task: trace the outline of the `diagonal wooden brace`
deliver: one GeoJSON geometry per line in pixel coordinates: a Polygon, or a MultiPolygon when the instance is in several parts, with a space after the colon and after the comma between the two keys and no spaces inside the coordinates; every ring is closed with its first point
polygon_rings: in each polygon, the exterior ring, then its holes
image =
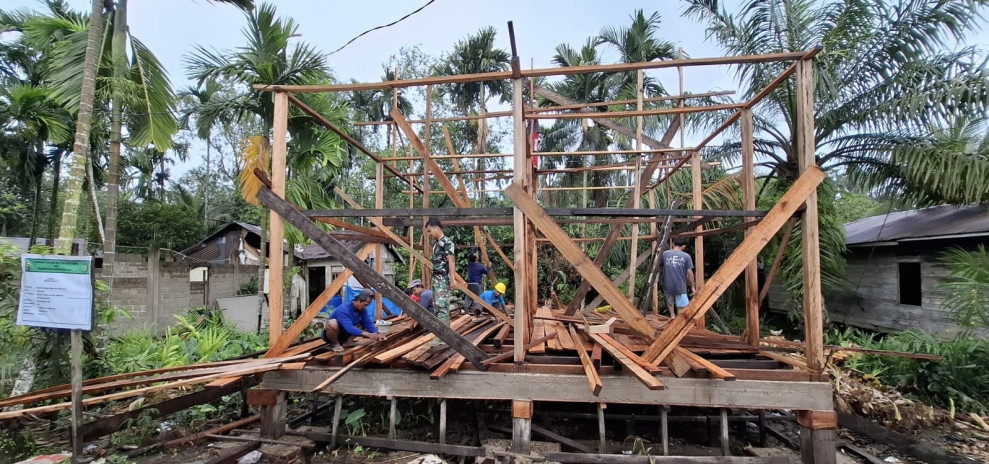
{"type": "Polygon", "coordinates": [[[631,327],[640,333],[650,338],[655,337],[657,332],[645,319],[639,311],[598,267],[594,265],[584,252],[573,241],[566,233],[543,209],[536,201],[530,198],[517,183],[513,183],[504,192],[524,214],[550,241],[577,270],[613,307],[631,327]]]}
{"type": "Polygon", "coordinates": [[[735,250],[701,289],[686,308],[668,324],[663,332],[650,346],[642,357],[658,365],[674,350],[696,322],[700,320],[752,260],[756,259],[758,254],[779,230],[800,208],[826,176],[820,168],[814,167],[803,173],[778,202],[751,231],[749,235],[737,246],[735,250]]]}
{"type": "Polygon", "coordinates": [[[472,344],[459,334],[444,324],[440,320],[417,303],[397,287],[375,271],[349,249],[327,233],[290,203],[280,198],[267,188],[263,186],[258,194],[259,201],[267,207],[281,216],[320,246],[337,258],[361,280],[371,286],[398,306],[421,325],[462,355],[481,371],[487,369],[482,361],[488,357],[482,350],[472,344]]]}

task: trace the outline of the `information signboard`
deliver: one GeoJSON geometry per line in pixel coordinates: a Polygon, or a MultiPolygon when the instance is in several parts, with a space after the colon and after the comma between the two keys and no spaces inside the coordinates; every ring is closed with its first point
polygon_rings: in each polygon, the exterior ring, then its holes
{"type": "Polygon", "coordinates": [[[66,256],[23,254],[21,258],[22,270],[20,299],[16,323],[20,325],[51,328],[87,330],[92,330],[93,304],[92,258],[85,256],[66,256]]]}

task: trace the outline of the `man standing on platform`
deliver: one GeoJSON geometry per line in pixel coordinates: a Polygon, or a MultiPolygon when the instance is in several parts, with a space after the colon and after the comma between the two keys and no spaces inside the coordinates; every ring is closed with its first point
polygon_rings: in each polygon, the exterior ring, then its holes
{"type": "MultiPolygon", "coordinates": [[[[445,325],[450,326],[449,300],[451,291],[456,289],[455,247],[451,239],[444,234],[441,221],[437,218],[431,218],[426,222],[425,232],[434,241],[432,251],[432,282],[434,313],[445,325]]],[[[434,342],[439,343],[438,337],[434,342]]]]}
{"type": "MultiPolygon", "coordinates": [[[[468,290],[476,295],[480,296],[483,290],[483,277],[488,274],[492,282],[494,282],[492,271],[489,263],[482,264],[477,253],[477,247],[468,255],[467,278],[467,284],[468,290]]],[[[471,308],[476,316],[481,315],[481,305],[476,301],[472,301],[471,308]]]]}
{"type": "Polygon", "coordinates": [[[681,308],[685,308],[689,303],[687,292],[689,287],[691,294],[695,294],[697,290],[694,275],[694,266],[691,256],[684,251],[688,242],[683,238],[676,238],[673,244],[673,249],[664,251],[662,257],[662,264],[664,268],[664,292],[671,317],[675,317],[681,308]]]}

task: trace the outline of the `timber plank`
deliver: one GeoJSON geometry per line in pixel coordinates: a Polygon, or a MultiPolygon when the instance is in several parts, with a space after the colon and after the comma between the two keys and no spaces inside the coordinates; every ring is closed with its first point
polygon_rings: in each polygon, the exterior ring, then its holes
{"type": "Polygon", "coordinates": [[[613,345],[603,339],[600,334],[589,334],[594,340],[601,344],[602,348],[606,351],[630,373],[646,386],[649,390],[661,390],[665,389],[663,383],[656,379],[652,373],[641,367],[639,363],[624,353],[622,349],[617,348],[617,344],[613,345]]]}
{"type": "MultiPolygon", "coordinates": [[[[601,379],[592,361],[585,350],[577,350],[579,356],[586,376],[587,376],[588,382],[592,395],[598,396],[603,386],[601,379]]],[[[574,328],[571,325],[569,331],[573,336],[575,338],[579,338],[574,328]]]]}

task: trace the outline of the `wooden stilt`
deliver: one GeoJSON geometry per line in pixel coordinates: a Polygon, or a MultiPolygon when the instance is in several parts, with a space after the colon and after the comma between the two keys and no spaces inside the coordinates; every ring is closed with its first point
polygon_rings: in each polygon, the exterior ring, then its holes
{"type": "Polygon", "coordinates": [[[389,428],[389,439],[396,439],[396,433],[397,411],[397,398],[393,397],[390,397],[389,428]]]}
{"type": "Polygon", "coordinates": [[[267,439],[277,439],[285,435],[286,425],[287,404],[285,391],[278,391],[271,395],[273,401],[267,401],[260,406],[261,423],[260,430],[260,437],[267,439]]]}
{"type": "Polygon", "coordinates": [[[758,422],[759,430],[759,440],[760,446],[765,447],[767,442],[767,431],[766,410],[761,409],[758,414],[759,418],[758,422]]]}
{"type": "Polygon", "coordinates": [[[720,444],[723,456],[729,456],[731,455],[730,451],[728,417],[728,411],[725,407],[720,410],[720,444]]]}
{"type": "Polygon", "coordinates": [[[605,420],[604,410],[606,409],[606,403],[598,403],[597,411],[598,417],[599,439],[599,452],[603,454],[608,452],[606,437],[605,420]]]}
{"type": "Polygon", "coordinates": [[[667,406],[663,405],[660,408],[660,431],[661,439],[663,450],[663,455],[668,457],[669,453],[668,415],[667,406]]]}
{"type": "Polygon", "coordinates": [[[442,446],[446,444],[447,432],[447,408],[448,400],[444,398],[439,401],[440,410],[439,413],[439,442],[442,446]]]}
{"type": "MultiPolygon", "coordinates": [[[[270,233],[268,238],[269,268],[268,302],[269,310],[269,345],[275,345],[283,331],[283,300],[284,230],[284,222],[281,216],[274,212],[270,212],[270,233]]],[[[288,111],[288,94],[284,92],[276,92],[274,96],[274,116],[273,123],[271,189],[279,198],[285,199],[286,177],[288,111]]],[[[262,263],[265,257],[261,257],[262,263]]]]}
{"type": "Polygon", "coordinates": [[[836,444],[837,414],[833,411],[796,411],[797,421],[800,427],[801,449],[802,460],[804,464],[836,464],[836,444]]]}
{"type": "Polygon", "coordinates": [[[336,448],[337,441],[338,437],[340,418],[342,411],[343,396],[342,395],[334,397],[334,410],[331,427],[331,440],[330,449],[332,450],[336,448]]]}
{"type": "Polygon", "coordinates": [[[512,404],[513,427],[512,442],[511,447],[513,452],[523,454],[528,454],[531,449],[531,422],[533,411],[533,405],[532,401],[522,400],[514,400],[512,404]]]}

